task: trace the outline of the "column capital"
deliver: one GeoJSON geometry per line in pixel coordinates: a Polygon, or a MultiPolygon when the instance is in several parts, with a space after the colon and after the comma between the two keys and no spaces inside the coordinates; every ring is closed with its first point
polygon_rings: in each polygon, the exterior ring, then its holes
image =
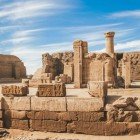
{"type": "Polygon", "coordinates": [[[110,37],[114,37],[115,33],[116,32],[107,32],[104,34],[106,38],[110,37]]]}

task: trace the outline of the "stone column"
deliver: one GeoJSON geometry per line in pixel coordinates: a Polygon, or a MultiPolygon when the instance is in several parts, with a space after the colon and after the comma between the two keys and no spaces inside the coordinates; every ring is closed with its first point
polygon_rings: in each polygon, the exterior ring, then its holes
{"type": "Polygon", "coordinates": [[[114,54],[114,38],[115,32],[107,32],[106,34],[105,32],[106,44],[106,53],[110,55],[111,56],[115,55],[114,54]]]}
{"type": "Polygon", "coordinates": [[[125,81],[125,88],[129,88],[131,85],[131,65],[129,60],[128,62],[124,62],[123,66],[122,67],[122,75],[125,81]]]}
{"type": "Polygon", "coordinates": [[[83,63],[84,54],[87,53],[87,42],[81,41],[82,40],[78,40],[73,43],[74,53],[74,80],[75,88],[81,88],[82,86],[82,77],[83,63]]]}

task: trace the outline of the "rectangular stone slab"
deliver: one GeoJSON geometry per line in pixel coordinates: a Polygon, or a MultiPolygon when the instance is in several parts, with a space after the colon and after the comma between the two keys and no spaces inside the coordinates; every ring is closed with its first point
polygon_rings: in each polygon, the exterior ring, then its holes
{"type": "Polygon", "coordinates": [[[42,111],[40,110],[53,111],[66,111],[66,101],[65,97],[38,97],[34,96],[36,97],[31,97],[31,110],[42,111]]]}
{"type": "Polygon", "coordinates": [[[29,95],[29,90],[27,85],[21,84],[14,85],[16,84],[14,84],[10,85],[6,84],[8,85],[1,85],[0,88],[0,93],[4,95],[5,96],[11,96],[9,95],[18,96],[27,96],[28,93],[29,95]]]}
{"type": "Polygon", "coordinates": [[[7,110],[7,109],[14,110],[30,110],[31,109],[30,104],[30,97],[12,97],[14,98],[10,97],[3,97],[2,105],[2,109],[7,110]]]}
{"type": "Polygon", "coordinates": [[[53,84],[55,83],[52,83],[48,84],[42,84],[38,85],[38,90],[36,95],[39,97],[65,97],[66,95],[66,89],[65,84],[61,83],[57,83],[53,84]]]}
{"type": "Polygon", "coordinates": [[[104,109],[104,99],[98,98],[80,98],[69,97],[65,98],[67,99],[67,111],[103,111],[104,109]]]}
{"type": "Polygon", "coordinates": [[[103,81],[89,81],[88,84],[88,91],[91,96],[96,97],[103,98],[101,97],[106,97],[107,95],[107,82],[103,81]]]}

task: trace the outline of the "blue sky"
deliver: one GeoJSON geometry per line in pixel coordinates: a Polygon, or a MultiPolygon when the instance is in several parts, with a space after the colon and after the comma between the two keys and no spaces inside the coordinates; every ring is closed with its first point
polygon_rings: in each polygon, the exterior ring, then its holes
{"type": "Polygon", "coordinates": [[[89,49],[91,51],[105,51],[105,44],[104,33],[108,31],[116,31],[115,40],[115,49],[117,52],[128,51],[140,51],[140,0],[0,0],[0,54],[10,54],[18,56],[24,62],[27,69],[28,74],[34,73],[37,68],[41,67],[41,55],[47,52],[52,53],[56,51],[68,51],[73,49],[72,46],[73,41],[77,39],[88,41],[89,49]]]}

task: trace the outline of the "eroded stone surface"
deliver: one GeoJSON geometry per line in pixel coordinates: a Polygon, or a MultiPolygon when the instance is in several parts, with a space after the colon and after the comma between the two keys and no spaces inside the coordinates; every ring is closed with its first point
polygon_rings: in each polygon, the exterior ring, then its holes
{"type": "Polygon", "coordinates": [[[8,109],[13,110],[30,110],[31,109],[30,104],[30,97],[3,97],[2,105],[2,109],[6,110],[10,110],[8,109]]]}
{"type": "Polygon", "coordinates": [[[67,97],[67,110],[70,111],[100,111],[104,110],[104,100],[99,98],[79,98],[67,97]]]}
{"type": "Polygon", "coordinates": [[[38,85],[38,87],[37,96],[42,97],[62,97],[66,96],[66,89],[65,84],[61,83],[54,83],[56,84],[50,83],[52,84],[44,84],[38,85]]]}
{"type": "Polygon", "coordinates": [[[130,97],[132,96],[128,97],[130,96],[126,96],[122,97],[117,100],[112,104],[113,106],[118,108],[122,108],[126,111],[135,111],[140,110],[140,99],[137,97],[132,97],[134,96],[130,97]]]}
{"type": "Polygon", "coordinates": [[[105,97],[107,96],[107,82],[101,81],[89,81],[88,84],[88,90],[90,91],[88,91],[91,96],[96,97],[102,97],[100,98],[105,97]]]}
{"type": "Polygon", "coordinates": [[[31,97],[31,110],[39,110],[54,111],[66,111],[66,102],[65,97],[60,97],[62,98],[58,97],[46,97],[48,98],[44,97],[31,97]]]}
{"type": "Polygon", "coordinates": [[[27,85],[20,85],[16,84],[18,85],[2,85],[0,88],[0,93],[4,95],[5,96],[12,96],[10,95],[17,96],[27,96],[28,93],[29,95],[29,90],[27,85]]]}

